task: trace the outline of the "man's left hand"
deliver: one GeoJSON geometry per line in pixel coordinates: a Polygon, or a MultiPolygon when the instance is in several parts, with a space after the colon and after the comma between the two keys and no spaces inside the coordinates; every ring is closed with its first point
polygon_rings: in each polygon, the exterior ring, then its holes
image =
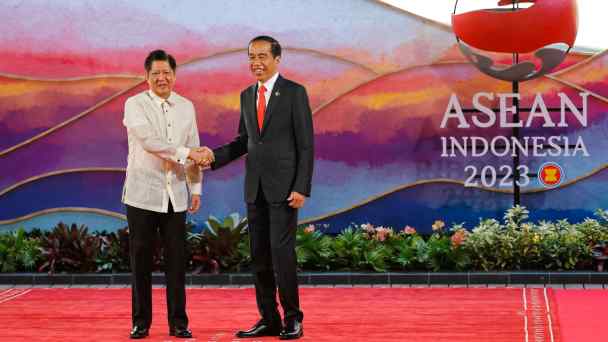
{"type": "Polygon", "coordinates": [[[195,213],[200,209],[201,199],[200,195],[192,195],[191,200],[191,205],[189,209],[188,208],[189,213],[195,213]]]}
{"type": "Polygon", "coordinates": [[[303,195],[299,193],[294,191],[295,192],[291,192],[291,193],[287,200],[289,201],[289,206],[297,209],[303,207],[304,203],[305,203],[306,197],[303,195]]]}

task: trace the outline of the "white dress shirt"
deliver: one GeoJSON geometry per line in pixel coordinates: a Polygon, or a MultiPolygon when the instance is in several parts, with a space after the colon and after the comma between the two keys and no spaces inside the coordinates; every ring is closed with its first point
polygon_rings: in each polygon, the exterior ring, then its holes
{"type": "Polygon", "coordinates": [[[167,213],[170,199],[175,213],[187,210],[189,200],[188,187],[192,194],[201,194],[202,186],[202,172],[194,162],[188,160],[190,149],[200,146],[195,110],[192,102],[173,92],[166,100],[149,91],[144,91],[126,100],[123,124],[127,129],[129,150],[127,172],[121,202],[131,206],[152,211],[167,213]]]}
{"type": "MultiPolygon", "coordinates": [[[[265,109],[266,107],[267,109],[268,105],[273,89],[275,83],[279,75],[277,71],[274,75],[265,82],[263,84],[266,89],[265,95],[266,105],[265,109]]],[[[257,99],[256,100],[256,108],[258,108],[257,105],[259,105],[259,89],[262,84],[261,82],[258,82],[258,94],[256,94],[257,99]]]]}

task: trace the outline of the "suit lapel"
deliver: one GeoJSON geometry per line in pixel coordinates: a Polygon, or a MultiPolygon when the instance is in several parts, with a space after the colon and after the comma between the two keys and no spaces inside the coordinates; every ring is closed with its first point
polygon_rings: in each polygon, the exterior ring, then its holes
{"type": "Polygon", "coordinates": [[[247,95],[245,106],[245,112],[249,117],[249,122],[252,123],[255,128],[251,134],[255,137],[255,141],[259,140],[260,133],[258,125],[257,116],[256,96],[257,88],[257,83],[249,88],[247,95]]]}
{"type": "Polygon", "coordinates": [[[271,98],[269,100],[268,107],[265,112],[263,124],[262,129],[259,136],[262,136],[268,126],[273,114],[275,108],[280,96],[281,90],[281,86],[283,82],[283,78],[279,75],[270,94],[271,98]]]}

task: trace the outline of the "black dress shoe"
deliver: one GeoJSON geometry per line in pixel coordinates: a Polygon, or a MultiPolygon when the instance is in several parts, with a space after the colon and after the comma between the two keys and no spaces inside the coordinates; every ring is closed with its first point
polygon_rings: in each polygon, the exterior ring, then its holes
{"type": "Polygon", "coordinates": [[[141,339],[147,337],[149,334],[149,329],[147,328],[143,328],[138,326],[134,326],[130,334],[130,339],[141,339]]]}
{"type": "Polygon", "coordinates": [[[281,332],[282,327],[280,323],[276,323],[272,325],[268,324],[261,320],[248,330],[240,331],[236,332],[236,337],[243,338],[250,338],[266,336],[279,336],[281,332]]]}
{"type": "Polygon", "coordinates": [[[303,336],[303,327],[302,323],[298,321],[294,321],[287,324],[286,326],[281,332],[279,336],[279,339],[283,340],[287,340],[298,339],[303,336]]]}
{"type": "Polygon", "coordinates": [[[178,338],[192,338],[193,336],[191,331],[187,328],[174,328],[170,329],[169,335],[178,338]]]}

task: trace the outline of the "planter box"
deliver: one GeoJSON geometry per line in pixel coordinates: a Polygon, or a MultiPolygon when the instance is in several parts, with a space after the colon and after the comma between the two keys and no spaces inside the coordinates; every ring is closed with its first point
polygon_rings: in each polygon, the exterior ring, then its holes
{"type": "MultiPolygon", "coordinates": [[[[460,272],[449,273],[439,272],[377,273],[347,272],[303,272],[298,275],[300,285],[322,286],[349,285],[353,286],[362,285],[406,285],[422,286],[441,285],[473,286],[484,285],[500,285],[504,286],[517,285],[549,286],[570,285],[576,284],[583,285],[608,286],[608,272],[460,272]]],[[[131,285],[131,273],[107,274],[102,273],[90,274],[59,274],[51,275],[44,273],[0,273],[0,285],[9,286],[57,286],[88,285],[92,286],[131,285]]],[[[250,286],[254,284],[253,276],[248,273],[226,273],[222,274],[187,274],[186,284],[190,286],[250,286]]],[[[153,285],[165,285],[164,273],[152,273],[153,285]]]]}

